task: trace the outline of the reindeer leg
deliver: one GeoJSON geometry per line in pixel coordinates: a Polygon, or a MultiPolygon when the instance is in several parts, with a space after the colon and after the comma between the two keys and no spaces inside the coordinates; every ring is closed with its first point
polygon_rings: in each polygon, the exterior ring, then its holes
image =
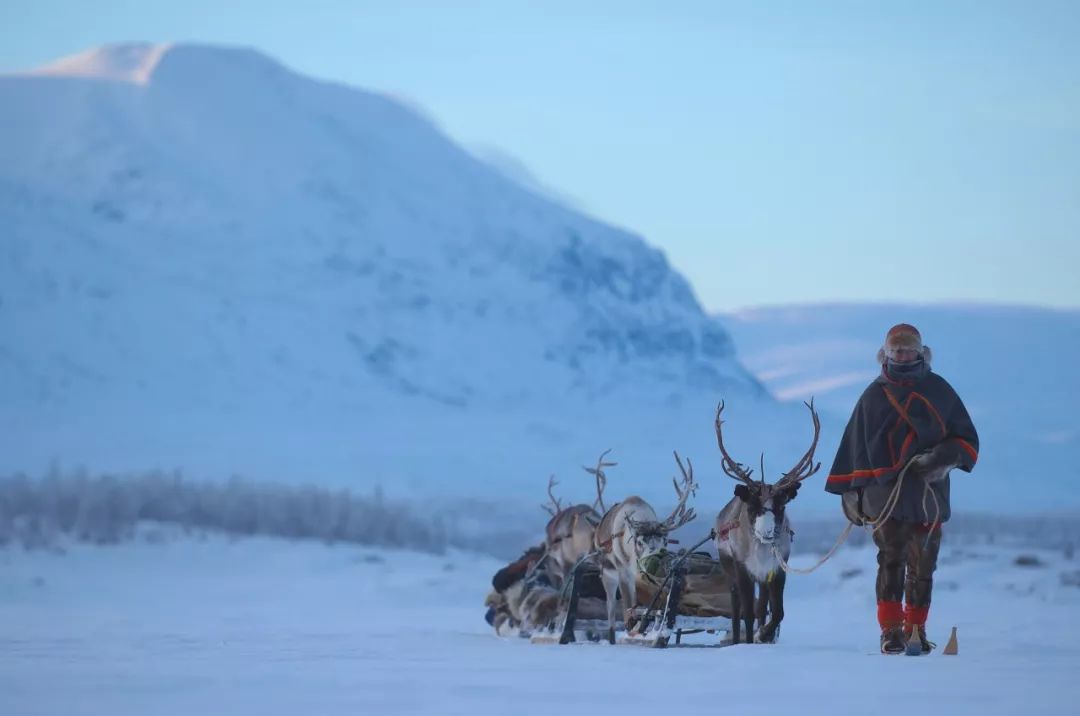
{"type": "Polygon", "coordinates": [[[582,581],[586,565],[580,563],[575,569],[571,571],[569,578],[573,580],[562,633],[560,637],[559,644],[567,644],[575,641],[574,629],[576,621],[582,581]]]}
{"type": "Polygon", "coordinates": [[[756,585],[758,593],[755,605],[755,618],[757,625],[757,630],[755,633],[755,642],[758,638],[765,626],[768,610],[770,590],[768,581],[756,585]]]}
{"type": "Polygon", "coordinates": [[[636,589],[636,576],[632,573],[626,576],[625,584],[621,586],[621,593],[624,597],[623,602],[625,628],[629,633],[633,617],[633,609],[637,606],[636,589]]]}
{"type": "Polygon", "coordinates": [[[781,569],[775,573],[769,586],[769,607],[771,614],[768,623],[762,627],[760,643],[775,643],[779,626],[784,617],[783,597],[786,580],[786,573],[781,569]]]}
{"type": "Polygon", "coordinates": [[[731,605],[732,643],[737,645],[740,641],[741,631],[740,613],[741,615],[741,603],[738,583],[739,585],[737,566],[731,570],[730,590],[731,600],[731,605]]]}
{"type": "Polygon", "coordinates": [[[615,625],[616,603],[618,592],[620,577],[617,571],[611,570],[605,568],[602,572],[602,579],[606,597],[606,603],[608,626],[608,639],[610,644],[615,644],[615,625]]]}
{"type": "Polygon", "coordinates": [[[746,568],[740,564],[737,568],[737,577],[739,582],[740,598],[742,610],[742,617],[746,631],[746,643],[754,643],[754,598],[755,594],[754,587],[755,582],[746,568]]]}

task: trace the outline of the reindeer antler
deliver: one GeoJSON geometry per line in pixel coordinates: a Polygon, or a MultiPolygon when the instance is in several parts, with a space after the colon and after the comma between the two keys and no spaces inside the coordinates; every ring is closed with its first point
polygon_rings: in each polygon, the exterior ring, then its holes
{"type": "Polygon", "coordinates": [[[693,508],[687,509],[686,504],[688,498],[696,493],[697,485],[693,479],[693,470],[691,460],[687,459],[686,464],[689,470],[684,467],[677,451],[672,451],[683,477],[682,488],[674,477],[671,481],[679,498],[678,504],[670,515],[663,521],[664,531],[674,531],[695,518],[696,514],[693,508]]]}
{"type": "Polygon", "coordinates": [[[724,400],[721,400],[717,409],[715,423],[715,427],[718,445],[722,455],[721,468],[728,476],[745,483],[752,486],[754,483],[751,477],[753,470],[748,468],[732,459],[728,453],[723,443],[721,414],[725,406],[724,400]]]}
{"type": "Polygon", "coordinates": [[[553,473],[549,478],[547,489],[547,493],[551,502],[553,507],[546,504],[542,504],[541,507],[546,511],[553,516],[557,515],[562,511],[561,500],[556,498],[552,491],[555,485],[559,484],[553,473]]]}
{"type": "Polygon", "coordinates": [[[614,462],[604,462],[604,458],[612,449],[607,449],[598,457],[596,468],[584,467],[583,469],[595,477],[597,489],[597,498],[594,504],[594,509],[598,507],[601,513],[607,512],[602,500],[602,494],[606,486],[607,478],[602,468],[618,465],[614,462]]]}
{"type": "Polygon", "coordinates": [[[813,398],[809,403],[804,403],[811,413],[814,429],[814,435],[812,443],[809,449],[789,472],[785,473],[776,487],[788,486],[802,481],[816,473],[820,467],[820,462],[814,463],[813,458],[820,432],[820,420],[813,406],[813,398]]]}

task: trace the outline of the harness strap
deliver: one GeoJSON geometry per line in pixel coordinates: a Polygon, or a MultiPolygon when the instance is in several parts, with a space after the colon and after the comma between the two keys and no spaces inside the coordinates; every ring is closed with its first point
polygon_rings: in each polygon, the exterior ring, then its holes
{"type": "Polygon", "coordinates": [[[723,540],[727,539],[729,533],[739,527],[740,523],[737,519],[734,522],[728,523],[722,526],[718,534],[718,538],[723,540]]]}
{"type": "MultiPolygon", "coordinates": [[[[814,565],[807,569],[801,569],[792,567],[785,561],[778,548],[774,545],[772,550],[775,558],[783,570],[788,573],[808,574],[815,571],[833,556],[846,539],[855,523],[849,521],[845,528],[832,548],[814,565]]],[[[776,571],[769,573],[768,581],[771,581],[776,571]]]]}

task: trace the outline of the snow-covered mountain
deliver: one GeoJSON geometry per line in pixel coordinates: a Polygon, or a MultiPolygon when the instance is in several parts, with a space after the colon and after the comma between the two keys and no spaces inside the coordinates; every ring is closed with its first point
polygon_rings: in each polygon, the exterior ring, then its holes
{"type": "Polygon", "coordinates": [[[957,505],[967,509],[1012,510],[1052,510],[1080,507],[1080,415],[1074,403],[1080,394],[1080,376],[1071,363],[1080,350],[1080,311],[985,305],[845,305],[841,304],[757,308],[719,317],[721,322],[734,337],[741,360],[782,400],[802,400],[814,395],[819,406],[845,421],[862,390],[879,372],[874,358],[888,328],[901,321],[916,324],[933,353],[933,365],[960,393],[979,430],[982,445],[979,465],[970,477],[962,474],[952,482],[957,505]]]}
{"type": "MultiPolygon", "coordinates": [[[[607,447],[636,449],[670,472],[671,450],[710,445],[710,410],[721,395],[757,413],[773,410],[763,387],[738,364],[729,335],[703,311],[686,281],[644,240],[531,193],[462,150],[416,112],[384,96],[302,77],[254,51],[200,46],[122,45],[97,49],[25,74],[0,77],[0,420],[2,469],[39,470],[53,458],[98,469],[180,466],[199,473],[239,471],[272,478],[394,482],[459,490],[490,489],[494,479],[540,497],[546,475],[607,447]]],[[[664,485],[664,475],[646,471],[635,478],[664,485]]]]}

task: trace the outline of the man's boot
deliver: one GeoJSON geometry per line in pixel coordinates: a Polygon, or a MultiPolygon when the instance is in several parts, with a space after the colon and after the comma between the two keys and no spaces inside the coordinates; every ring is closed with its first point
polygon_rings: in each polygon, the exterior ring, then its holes
{"type": "Polygon", "coordinates": [[[904,608],[904,637],[907,647],[906,652],[910,655],[927,654],[936,646],[926,638],[925,624],[928,617],[929,605],[919,606],[912,606],[910,602],[904,608]]]}
{"type": "Polygon", "coordinates": [[[881,652],[884,654],[904,654],[906,647],[906,643],[902,626],[890,626],[888,627],[883,627],[881,633],[881,652]]]}
{"type": "Polygon", "coordinates": [[[903,654],[906,647],[903,630],[904,619],[902,606],[900,602],[892,601],[878,601],[878,619],[881,630],[881,652],[885,654],[903,654]]]}
{"type": "Polygon", "coordinates": [[[936,647],[935,643],[929,641],[926,636],[925,624],[912,625],[914,624],[905,624],[903,631],[903,636],[906,646],[908,654],[926,654],[932,651],[936,647]]]}

